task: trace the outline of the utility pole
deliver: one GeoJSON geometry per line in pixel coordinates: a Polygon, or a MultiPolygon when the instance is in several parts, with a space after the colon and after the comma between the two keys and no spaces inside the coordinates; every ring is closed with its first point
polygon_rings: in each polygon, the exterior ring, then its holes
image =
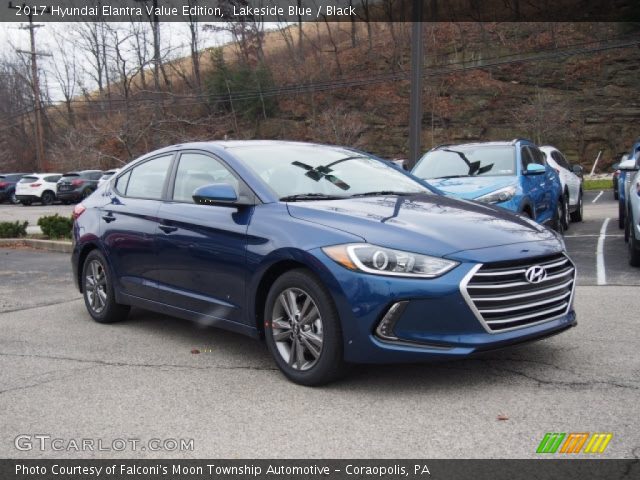
{"type": "MultiPolygon", "coordinates": [[[[25,9],[26,4],[22,3],[23,10],[29,11],[28,17],[30,25],[21,27],[21,30],[30,30],[30,52],[18,50],[19,53],[26,53],[31,55],[31,64],[32,86],[34,98],[35,127],[36,163],[38,171],[46,171],[48,168],[44,148],[44,139],[43,116],[42,106],[38,73],[37,62],[38,55],[45,56],[50,56],[49,54],[37,52],[35,46],[35,30],[44,25],[33,23],[32,7],[25,9]]],[[[50,13],[50,7],[42,11],[38,9],[38,14],[50,13]]],[[[9,2],[8,8],[17,10],[18,7],[9,2]]]]}
{"type": "Polygon", "coordinates": [[[419,158],[421,151],[422,109],[422,101],[423,53],[424,49],[422,21],[423,11],[423,0],[413,0],[412,22],[411,70],[410,81],[411,81],[410,100],[409,127],[409,168],[413,167],[419,158]]]}

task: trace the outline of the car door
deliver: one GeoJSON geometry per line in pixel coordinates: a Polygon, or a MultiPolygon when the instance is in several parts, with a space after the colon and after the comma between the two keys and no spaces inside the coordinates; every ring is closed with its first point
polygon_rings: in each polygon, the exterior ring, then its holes
{"type": "Polygon", "coordinates": [[[577,204],[580,193],[580,187],[581,185],[580,178],[571,171],[571,166],[562,153],[558,151],[553,151],[553,157],[560,167],[560,172],[569,191],[569,205],[574,206],[577,204]]]}
{"type": "MultiPolygon", "coordinates": [[[[523,176],[523,189],[525,193],[530,199],[533,204],[534,214],[534,219],[539,222],[545,221],[548,214],[548,192],[546,192],[548,179],[547,173],[541,174],[526,174],[527,166],[532,163],[537,163],[546,166],[542,157],[538,158],[535,153],[533,148],[525,145],[521,147],[521,157],[523,176]]],[[[537,153],[542,154],[536,149],[537,153]]]]}
{"type": "Polygon", "coordinates": [[[158,282],[164,303],[200,314],[203,321],[214,324],[218,318],[242,323],[245,298],[247,230],[253,207],[238,207],[195,204],[192,198],[194,190],[200,186],[216,183],[228,183],[233,185],[237,192],[248,187],[219,159],[206,153],[197,151],[183,151],[175,164],[167,201],[163,202],[158,212],[159,224],[156,231],[157,245],[160,262],[154,278],[158,282]]]}
{"type": "Polygon", "coordinates": [[[110,198],[100,210],[100,234],[117,281],[125,294],[149,300],[158,300],[157,284],[153,279],[154,273],[158,268],[158,259],[157,250],[154,245],[154,237],[157,230],[157,212],[167,184],[171,165],[174,154],[168,153],[146,160],[125,171],[118,176],[112,187],[103,194],[110,198]]]}

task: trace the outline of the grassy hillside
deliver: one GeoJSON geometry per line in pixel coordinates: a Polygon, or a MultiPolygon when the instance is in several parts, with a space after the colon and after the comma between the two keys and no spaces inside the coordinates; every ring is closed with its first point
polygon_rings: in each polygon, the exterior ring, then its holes
{"type": "MultiPolygon", "coordinates": [[[[301,49],[297,26],[266,34],[260,48],[247,49],[245,45],[231,44],[221,49],[201,52],[202,84],[198,90],[193,87],[190,59],[177,60],[171,66],[171,87],[161,94],[149,95],[138,90],[136,80],[127,99],[115,84],[110,99],[86,98],[74,104],[74,123],[62,107],[49,110],[47,149],[52,170],[85,167],[113,168],[151,149],[180,141],[232,138],[278,138],[353,145],[386,157],[407,158],[408,150],[410,23],[328,24],[304,23],[301,49]]],[[[527,137],[541,144],[553,144],[565,152],[571,161],[589,165],[602,149],[604,168],[615,160],[639,134],[640,104],[640,50],[637,46],[609,49],[603,47],[640,39],[637,27],[624,24],[446,23],[425,25],[425,73],[422,132],[423,150],[442,143],[527,137]]]]}

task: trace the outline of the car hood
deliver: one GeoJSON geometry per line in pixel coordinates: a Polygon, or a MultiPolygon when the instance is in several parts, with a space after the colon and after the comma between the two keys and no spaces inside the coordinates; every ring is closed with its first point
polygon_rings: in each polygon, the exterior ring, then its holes
{"type": "Polygon", "coordinates": [[[438,256],[445,256],[458,252],[528,242],[550,241],[558,250],[563,247],[553,232],[530,220],[503,209],[483,204],[436,195],[420,195],[409,196],[384,196],[334,200],[288,203],[288,210],[293,217],[338,229],[361,237],[364,241],[382,246],[438,256]]]}
{"type": "Polygon", "coordinates": [[[516,177],[512,176],[473,176],[468,177],[433,179],[427,179],[425,181],[444,192],[465,199],[473,199],[492,192],[496,190],[516,183],[516,177]]]}

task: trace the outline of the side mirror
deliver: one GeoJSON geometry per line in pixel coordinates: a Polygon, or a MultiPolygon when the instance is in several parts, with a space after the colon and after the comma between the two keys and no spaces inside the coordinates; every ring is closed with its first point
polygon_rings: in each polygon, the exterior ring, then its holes
{"type": "Polygon", "coordinates": [[[195,190],[192,197],[196,204],[224,206],[232,207],[249,204],[249,202],[243,202],[238,200],[238,195],[235,189],[231,184],[223,183],[203,185],[195,190]]]}
{"type": "Polygon", "coordinates": [[[527,167],[526,172],[524,172],[528,175],[535,175],[542,174],[546,172],[546,169],[544,165],[542,165],[534,163],[530,163],[527,167]]]}
{"type": "Polygon", "coordinates": [[[573,165],[572,168],[573,173],[580,177],[582,177],[584,172],[584,170],[582,166],[577,164],[575,165],[573,165]]]}

